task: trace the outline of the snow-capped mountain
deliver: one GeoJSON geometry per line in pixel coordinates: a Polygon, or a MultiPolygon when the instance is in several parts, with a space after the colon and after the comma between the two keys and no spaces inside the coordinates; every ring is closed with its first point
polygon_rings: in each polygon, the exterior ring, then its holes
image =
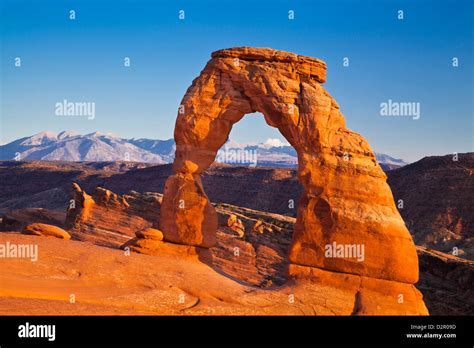
{"type": "MultiPolygon", "coordinates": [[[[254,163],[246,163],[240,160],[245,156],[241,153],[246,151],[247,155],[246,158],[252,159],[252,154],[255,154],[256,161],[258,166],[279,167],[284,167],[297,168],[297,154],[295,149],[289,144],[278,139],[269,138],[263,143],[254,143],[240,144],[230,139],[221,150],[227,153],[235,152],[236,162],[242,164],[254,165],[254,163]]],[[[375,155],[378,162],[384,170],[389,170],[404,166],[408,163],[400,159],[397,159],[385,154],[377,153],[376,151],[375,155]]],[[[229,155],[226,156],[227,161],[223,161],[221,162],[233,163],[232,160],[235,156],[229,155]]]]}
{"type": "MultiPolygon", "coordinates": [[[[84,135],[80,135],[70,131],[65,131],[58,134],[49,131],[45,131],[29,137],[22,138],[5,145],[0,146],[0,159],[5,160],[10,160],[14,159],[23,160],[81,161],[123,161],[148,162],[160,164],[169,162],[170,160],[166,153],[160,154],[154,152],[150,149],[140,147],[141,139],[125,139],[109,134],[104,134],[97,132],[84,135]]],[[[159,141],[153,145],[159,148],[159,141]]]]}
{"type": "Polygon", "coordinates": [[[145,139],[141,138],[142,139],[132,139],[128,140],[128,142],[142,149],[150,152],[154,154],[158,155],[167,163],[173,162],[175,149],[175,144],[174,139],[162,140],[145,139]]]}
{"type": "MultiPolygon", "coordinates": [[[[84,135],[80,135],[73,131],[64,131],[57,134],[49,131],[45,131],[32,136],[19,139],[7,144],[0,146],[0,160],[40,160],[63,161],[122,161],[143,162],[160,164],[172,162],[174,158],[175,144],[173,139],[164,140],[144,139],[125,139],[109,133],[105,134],[97,132],[84,135]]],[[[224,163],[240,165],[297,168],[297,155],[295,149],[287,143],[280,140],[271,138],[262,143],[239,143],[230,139],[219,151],[216,161],[224,163]]],[[[403,166],[408,163],[384,154],[376,153],[377,159],[384,170],[391,169],[403,166]]]]}
{"type": "Polygon", "coordinates": [[[401,159],[397,159],[385,154],[377,153],[376,151],[375,155],[378,162],[382,164],[389,165],[395,167],[401,167],[407,165],[408,163],[401,159]]]}
{"type": "Polygon", "coordinates": [[[255,166],[282,167],[297,168],[297,154],[295,149],[289,144],[278,139],[269,138],[264,143],[237,143],[236,141],[230,140],[220,149],[217,157],[217,161],[231,164],[255,166]]]}

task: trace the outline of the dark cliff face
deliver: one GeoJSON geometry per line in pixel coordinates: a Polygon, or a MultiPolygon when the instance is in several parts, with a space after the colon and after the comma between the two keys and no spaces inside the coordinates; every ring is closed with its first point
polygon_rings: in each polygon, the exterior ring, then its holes
{"type": "Polygon", "coordinates": [[[203,176],[203,181],[204,187],[211,201],[216,202],[222,202],[253,209],[296,217],[297,208],[302,191],[302,187],[297,178],[297,170],[287,169],[259,168],[229,167],[211,167],[203,176]]]}
{"type": "Polygon", "coordinates": [[[416,287],[423,293],[425,303],[428,308],[431,315],[474,315],[474,262],[458,258],[451,255],[432,250],[427,249],[423,247],[417,247],[420,271],[420,279],[416,287]]]}
{"type": "Polygon", "coordinates": [[[403,202],[403,207],[399,211],[413,236],[416,244],[446,252],[458,252],[460,257],[474,259],[474,153],[458,154],[457,161],[454,161],[452,155],[436,157],[426,157],[419,161],[401,168],[388,172],[388,182],[392,190],[396,202],[403,202]]]}
{"type": "MultiPolygon", "coordinates": [[[[164,184],[166,180],[172,173],[171,165],[163,165],[155,166],[135,164],[129,164],[127,168],[119,164],[114,165],[108,162],[88,163],[34,161],[30,162],[9,162],[5,161],[0,164],[0,210],[11,208],[40,207],[54,209],[60,209],[66,205],[70,191],[71,183],[76,181],[87,191],[91,192],[98,186],[102,186],[120,194],[125,194],[132,190],[139,192],[163,192],[164,184]]],[[[296,176],[296,170],[288,169],[237,167],[223,165],[210,167],[203,176],[203,184],[206,192],[211,201],[227,203],[259,210],[295,216],[301,191],[301,187],[296,176]]]]}

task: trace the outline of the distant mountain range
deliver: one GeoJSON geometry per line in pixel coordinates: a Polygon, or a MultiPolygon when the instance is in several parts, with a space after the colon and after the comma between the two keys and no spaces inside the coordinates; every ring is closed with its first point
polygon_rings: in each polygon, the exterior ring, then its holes
{"type": "Polygon", "coordinates": [[[124,139],[111,134],[103,134],[98,132],[82,135],[76,133],[72,131],[64,131],[57,134],[53,132],[45,131],[29,137],[25,137],[14,141],[8,144],[0,146],[0,158],[4,160],[10,160],[14,159],[25,160],[73,161],[123,161],[144,162],[161,164],[168,163],[174,159],[174,140],[124,139]]]}
{"type": "MultiPolygon", "coordinates": [[[[161,164],[172,162],[174,158],[175,144],[173,139],[164,140],[144,139],[126,139],[110,134],[103,134],[98,132],[82,135],[76,133],[72,131],[63,131],[58,134],[48,131],[44,131],[29,137],[25,137],[0,146],[0,160],[37,160],[60,161],[122,161],[141,162],[161,164]]],[[[295,168],[297,164],[297,155],[294,148],[278,139],[269,139],[262,143],[252,143],[240,144],[232,140],[228,141],[218,153],[217,161],[225,163],[247,166],[259,166],[295,168]]],[[[400,159],[396,159],[388,155],[376,153],[377,159],[384,170],[392,169],[404,166],[406,162],[400,159]]]]}

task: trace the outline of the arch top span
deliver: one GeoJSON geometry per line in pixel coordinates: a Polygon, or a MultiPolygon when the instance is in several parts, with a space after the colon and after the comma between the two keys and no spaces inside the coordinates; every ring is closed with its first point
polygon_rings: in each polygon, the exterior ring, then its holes
{"type": "Polygon", "coordinates": [[[261,112],[270,126],[276,127],[295,149],[298,155],[298,176],[304,190],[298,207],[297,218],[289,259],[292,264],[414,284],[418,278],[418,261],[413,241],[396,207],[384,173],[381,169],[369,144],[362,136],[346,128],[345,120],[336,101],[322,86],[326,79],[326,64],[321,60],[266,48],[239,47],[214,52],[211,59],[186,92],[182,101],[175,128],[176,153],[173,165],[174,174],[166,180],[160,219],[160,225],[166,241],[208,248],[214,246],[217,227],[216,213],[204,191],[200,176],[215,159],[217,152],[227,140],[233,125],[248,113],[261,112]],[[363,255],[327,254],[328,247],[332,250],[362,250],[363,255]]]}
{"type": "Polygon", "coordinates": [[[237,47],[235,48],[223,49],[216,51],[211,54],[211,58],[235,58],[250,62],[255,61],[284,63],[290,65],[300,74],[314,78],[318,83],[326,83],[326,63],[319,59],[311,57],[299,55],[293,53],[266,48],[242,47],[237,47]]]}

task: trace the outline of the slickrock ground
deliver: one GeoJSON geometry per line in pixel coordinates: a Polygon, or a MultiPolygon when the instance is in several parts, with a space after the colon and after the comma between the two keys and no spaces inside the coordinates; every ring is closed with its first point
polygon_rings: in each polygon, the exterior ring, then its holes
{"type": "MultiPolygon", "coordinates": [[[[94,315],[119,314],[224,315],[242,314],[247,315],[263,315],[267,314],[286,315],[350,315],[367,306],[376,311],[380,303],[365,301],[363,295],[356,298],[359,283],[344,289],[304,282],[290,282],[283,286],[264,289],[240,283],[194,259],[169,256],[154,256],[132,253],[127,257],[124,251],[92,245],[88,243],[22,235],[15,233],[0,233],[0,244],[8,242],[22,244],[38,243],[39,257],[37,262],[20,259],[0,259],[0,314],[28,315],[33,314],[90,314],[94,315]],[[69,303],[73,295],[76,303],[69,303]]],[[[389,307],[407,308],[406,314],[417,314],[424,309],[414,309],[410,302],[411,293],[407,293],[405,304],[398,304],[396,295],[389,307]]],[[[340,274],[323,272],[322,276],[331,278],[336,285],[353,281],[340,274]]],[[[390,314],[386,303],[382,314],[390,314]]],[[[367,288],[368,294],[375,289],[367,288]]]]}

